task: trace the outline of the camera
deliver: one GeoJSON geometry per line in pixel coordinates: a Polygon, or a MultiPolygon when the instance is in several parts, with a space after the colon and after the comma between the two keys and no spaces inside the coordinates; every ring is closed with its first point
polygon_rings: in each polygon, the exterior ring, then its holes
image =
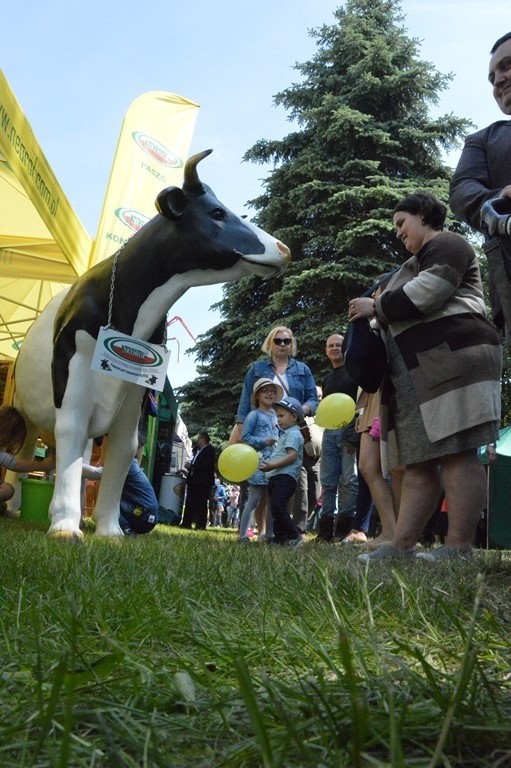
{"type": "Polygon", "coordinates": [[[497,197],[485,202],[481,208],[481,228],[487,232],[489,236],[504,236],[511,237],[511,198],[507,197],[497,197]]]}

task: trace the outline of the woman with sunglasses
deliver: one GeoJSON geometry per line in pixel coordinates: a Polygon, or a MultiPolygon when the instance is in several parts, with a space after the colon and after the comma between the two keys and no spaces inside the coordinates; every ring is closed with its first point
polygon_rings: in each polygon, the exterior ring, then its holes
{"type": "Polygon", "coordinates": [[[294,397],[299,401],[306,416],[314,416],[318,403],[318,399],[315,381],[309,368],[306,364],[295,359],[297,348],[296,341],[291,330],[283,326],[277,326],[271,330],[262,344],[261,349],[267,356],[264,360],[258,360],[251,365],[245,377],[236,417],[237,424],[242,425],[251,408],[250,399],[255,381],[261,378],[269,378],[282,387],[286,396],[294,397]]]}
{"type": "MultiPolygon", "coordinates": [[[[295,359],[297,344],[292,332],[288,327],[276,326],[269,332],[261,347],[266,356],[265,360],[258,360],[251,365],[245,377],[236,417],[236,427],[230,440],[241,441],[243,423],[251,408],[250,398],[254,384],[259,378],[269,378],[283,389],[285,396],[295,397],[301,405],[305,416],[314,416],[318,403],[317,389],[312,373],[306,364],[295,359]]],[[[307,474],[304,468],[297,487],[293,518],[300,529],[305,532],[308,513],[307,486],[307,474]]]]}

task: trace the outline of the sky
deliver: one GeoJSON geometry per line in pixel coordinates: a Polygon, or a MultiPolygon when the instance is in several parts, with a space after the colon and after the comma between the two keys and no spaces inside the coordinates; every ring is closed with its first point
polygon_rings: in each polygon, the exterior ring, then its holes
{"type": "MultiPolygon", "coordinates": [[[[149,3],[111,0],[27,0],[21,4],[10,2],[3,6],[0,64],[60,184],[90,236],[95,237],[123,117],[131,102],[145,91],[162,90],[177,93],[201,105],[190,153],[212,148],[214,153],[200,164],[200,175],[228,208],[242,215],[254,215],[246,202],[257,197],[270,167],[242,162],[243,154],[260,139],[279,139],[295,129],[284,110],[273,105],[273,96],[300,80],[293,66],[311,59],[317,47],[308,30],[335,23],[333,13],[342,3],[329,0],[229,0],[178,2],[174,0],[153,0],[149,3]]],[[[401,0],[403,23],[410,36],[422,42],[418,55],[443,73],[455,76],[432,114],[452,113],[471,120],[478,129],[503,117],[495,103],[487,79],[489,51],[496,39],[511,29],[508,0],[401,0]]],[[[194,357],[184,353],[194,344],[186,329],[196,338],[218,323],[222,317],[210,307],[222,297],[221,286],[193,288],[171,308],[171,315],[183,318],[169,326],[171,357],[168,377],[175,388],[196,376],[194,357]]],[[[454,168],[459,151],[447,158],[454,168]]]]}

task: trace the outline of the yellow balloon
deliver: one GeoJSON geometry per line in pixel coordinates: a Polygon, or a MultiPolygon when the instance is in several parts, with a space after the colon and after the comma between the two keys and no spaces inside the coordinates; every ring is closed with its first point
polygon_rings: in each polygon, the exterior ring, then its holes
{"type": "Polygon", "coordinates": [[[248,445],[244,444],[233,444],[224,449],[221,453],[218,460],[218,469],[223,478],[231,482],[238,483],[246,480],[257,470],[259,463],[259,456],[255,449],[248,445]]]}
{"type": "Polygon", "coordinates": [[[315,418],[315,423],[320,426],[329,429],[341,429],[353,420],[355,413],[355,401],[349,396],[342,393],[334,393],[322,399],[318,406],[315,418]]]}

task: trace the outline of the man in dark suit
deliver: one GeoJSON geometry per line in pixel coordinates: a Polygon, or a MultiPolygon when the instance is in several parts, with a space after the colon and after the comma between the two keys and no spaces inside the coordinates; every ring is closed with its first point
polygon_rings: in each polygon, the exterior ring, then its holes
{"type": "Polygon", "coordinates": [[[207,432],[200,432],[197,438],[197,449],[190,463],[186,484],[186,497],[181,527],[190,529],[195,522],[195,530],[206,530],[209,498],[215,478],[215,451],[210,442],[210,438],[207,432]]]}
{"type": "MultiPolygon", "coordinates": [[[[508,214],[511,210],[511,119],[497,121],[467,137],[456,169],[452,178],[449,203],[452,209],[460,218],[475,229],[483,232],[486,241],[483,246],[488,258],[489,291],[494,323],[505,331],[507,343],[511,349],[511,238],[489,231],[481,220],[481,210],[485,202],[498,197],[505,198],[503,207],[498,212],[508,214]]],[[[511,114],[511,31],[497,39],[491,50],[488,79],[493,89],[493,96],[502,113],[509,118],[511,114]]]]}

